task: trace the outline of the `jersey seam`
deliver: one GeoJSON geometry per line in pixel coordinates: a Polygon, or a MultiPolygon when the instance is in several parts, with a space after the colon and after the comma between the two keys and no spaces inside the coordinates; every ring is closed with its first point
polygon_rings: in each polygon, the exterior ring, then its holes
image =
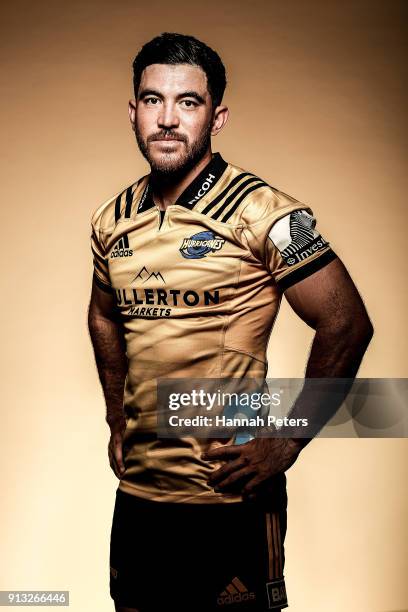
{"type": "MultiPolygon", "coordinates": [[[[135,223],[134,219],[128,218],[121,218],[116,222],[114,226],[106,230],[100,230],[100,232],[105,235],[99,237],[99,241],[103,248],[106,255],[108,251],[107,245],[111,239],[112,235],[120,224],[129,223],[135,223]]],[[[124,231],[118,235],[112,245],[114,244],[127,233],[127,231],[124,231]]]]}
{"type": "Polygon", "coordinates": [[[267,362],[247,351],[227,345],[225,345],[225,349],[233,351],[239,353],[244,354],[261,363],[264,365],[267,365],[267,362]]]}
{"type": "MultiPolygon", "coordinates": [[[[248,194],[245,199],[245,200],[248,199],[248,200],[245,205],[241,208],[240,212],[241,217],[244,213],[246,209],[251,203],[252,200],[250,196],[252,194],[248,194]]],[[[268,188],[273,190],[275,194],[275,190],[273,187],[266,183],[266,181],[265,181],[256,175],[254,175],[258,180],[263,182],[267,184],[261,186],[264,187],[268,187],[268,188]]],[[[238,211],[234,211],[234,215],[236,212],[238,211]]],[[[242,225],[246,226],[245,224],[242,225]]]]}
{"type": "Polygon", "coordinates": [[[288,205],[281,209],[277,209],[262,219],[261,219],[252,223],[243,224],[245,229],[264,223],[266,219],[273,218],[276,214],[276,220],[275,222],[290,212],[293,212],[297,210],[311,210],[311,208],[305,204],[299,203],[299,205],[288,205]]]}
{"type": "MultiPolygon", "coordinates": [[[[98,230],[93,226],[96,231],[100,234],[104,235],[102,239],[106,242],[114,232],[116,228],[117,228],[119,224],[129,223],[135,225],[135,218],[131,217],[127,218],[122,216],[112,225],[107,228],[99,228],[98,230]]],[[[142,216],[152,212],[156,212],[158,210],[156,206],[154,206],[145,211],[137,214],[142,216]]],[[[101,238],[99,238],[99,242],[101,242],[101,238]]]]}
{"type": "MultiPolygon", "coordinates": [[[[237,498],[237,495],[233,493],[229,494],[224,492],[222,496],[204,492],[206,493],[194,497],[195,499],[206,500],[210,499],[221,500],[224,498],[237,498]]],[[[129,485],[126,481],[123,486],[122,490],[130,488],[136,491],[141,492],[145,492],[145,489],[133,484],[129,485]]],[[[167,492],[161,497],[171,497],[173,498],[186,497],[186,493],[177,493],[173,492],[167,492]]],[[[209,503],[205,501],[192,501],[185,503],[201,504],[209,503]]],[[[150,499],[142,495],[139,496],[143,499],[150,499]]],[[[227,502],[230,503],[242,503],[240,502],[227,502]]],[[[224,502],[220,501],[216,502],[221,504],[224,502]]],[[[191,495],[188,497],[193,498],[193,496],[191,495]]],[[[120,489],[120,484],[118,486],[120,489]]]]}
{"type": "MultiPolygon", "coordinates": [[[[225,349],[226,348],[225,341],[227,331],[230,325],[231,311],[231,299],[229,296],[229,305],[227,318],[226,322],[224,326],[222,340],[222,347],[220,365],[220,375],[222,375],[224,363],[225,349]]],[[[242,257],[239,258],[239,262],[240,260],[238,274],[234,286],[235,291],[239,285],[240,275],[241,277],[242,263],[242,257]]]]}
{"type": "MultiPolygon", "coordinates": [[[[124,211],[121,210],[121,215],[117,221],[107,227],[97,227],[95,222],[93,220],[97,213],[99,213],[98,217],[100,217],[110,205],[114,211],[116,201],[119,195],[123,195],[129,187],[137,186],[133,193],[131,209],[134,209],[134,206],[138,199],[140,193],[136,196],[137,191],[143,180],[148,175],[146,175],[128,185],[123,189],[119,191],[112,197],[99,206],[98,208],[94,210],[91,216],[92,221],[91,222],[92,227],[96,232],[98,234],[105,234],[113,233],[118,223],[125,222],[134,221],[132,214],[129,218],[123,217],[124,211]]],[[[149,212],[149,210],[143,212],[149,212]]],[[[126,207],[125,203],[124,210],[126,207]]]]}
{"type": "Polygon", "coordinates": [[[178,204],[173,204],[172,207],[184,210],[188,210],[190,213],[200,215],[200,217],[203,217],[209,221],[224,228],[226,227],[235,228],[241,228],[245,226],[242,222],[238,224],[234,225],[235,224],[229,224],[225,222],[221,222],[217,220],[212,218],[212,217],[197,210],[193,209],[188,209],[188,208],[178,204]]]}

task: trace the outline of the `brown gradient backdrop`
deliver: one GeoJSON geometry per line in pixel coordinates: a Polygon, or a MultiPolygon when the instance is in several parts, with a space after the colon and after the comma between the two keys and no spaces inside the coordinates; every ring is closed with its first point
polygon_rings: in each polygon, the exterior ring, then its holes
{"type": "MultiPolygon", "coordinates": [[[[227,66],[229,82],[225,100],[232,110],[229,124],[213,145],[228,160],[253,171],[272,184],[312,206],[324,235],[347,265],[366,302],[377,332],[359,374],[368,377],[407,377],[405,260],[406,256],[406,74],[404,69],[406,2],[260,1],[189,2],[84,0],[67,2],[18,0],[5,6],[1,37],[3,146],[2,183],[2,310],[2,436],[1,589],[70,589],[73,612],[113,610],[108,593],[108,542],[116,483],[106,456],[108,429],[104,422],[104,408],[85,322],[91,277],[89,234],[90,213],[103,201],[147,171],[127,122],[127,101],[131,93],[131,62],[140,45],[162,31],[179,31],[200,37],[219,51],[227,66]]],[[[315,440],[288,474],[289,510],[286,577],[291,612],[373,612],[408,609],[407,440],[315,440]]],[[[312,333],[284,304],[270,344],[270,375],[302,376],[312,333]]]]}

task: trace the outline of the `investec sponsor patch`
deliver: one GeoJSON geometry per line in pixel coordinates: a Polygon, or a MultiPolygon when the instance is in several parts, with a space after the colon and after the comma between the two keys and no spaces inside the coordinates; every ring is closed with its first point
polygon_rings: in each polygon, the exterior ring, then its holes
{"type": "Polygon", "coordinates": [[[320,250],[329,245],[315,229],[316,222],[315,218],[306,210],[301,209],[286,215],[273,224],[269,232],[268,236],[280,253],[283,259],[288,266],[292,266],[307,259],[320,250]]]}
{"type": "Polygon", "coordinates": [[[266,586],[269,604],[268,609],[280,608],[283,606],[287,607],[287,597],[284,579],[283,578],[266,583],[266,586]]]}
{"type": "Polygon", "coordinates": [[[291,266],[303,261],[315,253],[329,245],[328,241],[325,241],[323,237],[319,235],[312,241],[306,245],[302,247],[299,251],[289,253],[284,251],[281,252],[282,257],[287,265],[291,266]]]}

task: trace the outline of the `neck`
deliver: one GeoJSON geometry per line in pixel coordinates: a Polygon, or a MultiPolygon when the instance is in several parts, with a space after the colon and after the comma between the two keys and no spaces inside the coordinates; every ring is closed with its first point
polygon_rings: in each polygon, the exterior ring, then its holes
{"type": "Polygon", "coordinates": [[[161,174],[152,172],[151,176],[152,180],[152,185],[153,197],[155,202],[161,210],[166,210],[167,206],[175,203],[179,197],[188,186],[212,159],[212,152],[209,148],[206,153],[194,167],[182,173],[176,173],[171,176],[164,176],[161,174]]]}

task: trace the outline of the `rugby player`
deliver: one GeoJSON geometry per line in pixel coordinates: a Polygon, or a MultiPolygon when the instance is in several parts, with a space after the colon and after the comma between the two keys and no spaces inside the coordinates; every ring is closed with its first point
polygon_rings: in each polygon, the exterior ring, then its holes
{"type": "MultiPolygon", "coordinates": [[[[211,141],[226,125],[230,110],[222,103],[226,82],[225,69],[218,54],[195,37],[166,32],[144,45],[133,62],[135,98],[129,101],[129,118],[140,150],[151,170],[96,209],[92,218],[93,281],[89,315],[89,328],[107,408],[106,419],[111,432],[108,448],[111,467],[119,480],[112,526],[110,556],[110,590],[117,612],[161,612],[166,610],[211,612],[226,610],[255,611],[280,610],[288,606],[283,572],[287,498],[285,471],[295,462],[304,446],[314,437],[254,438],[239,445],[233,437],[220,440],[190,437],[168,438],[157,435],[157,382],[159,378],[266,378],[268,340],[283,293],[298,316],[316,331],[305,373],[306,378],[355,378],[373,329],[360,295],[341,261],[318,231],[311,208],[248,171],[225,161],[219,153],[212,153],[211,141]]],[[[261,94],[251,92],[247,103],[254,104],[253,115],[268,102],[261,94]]]]}

